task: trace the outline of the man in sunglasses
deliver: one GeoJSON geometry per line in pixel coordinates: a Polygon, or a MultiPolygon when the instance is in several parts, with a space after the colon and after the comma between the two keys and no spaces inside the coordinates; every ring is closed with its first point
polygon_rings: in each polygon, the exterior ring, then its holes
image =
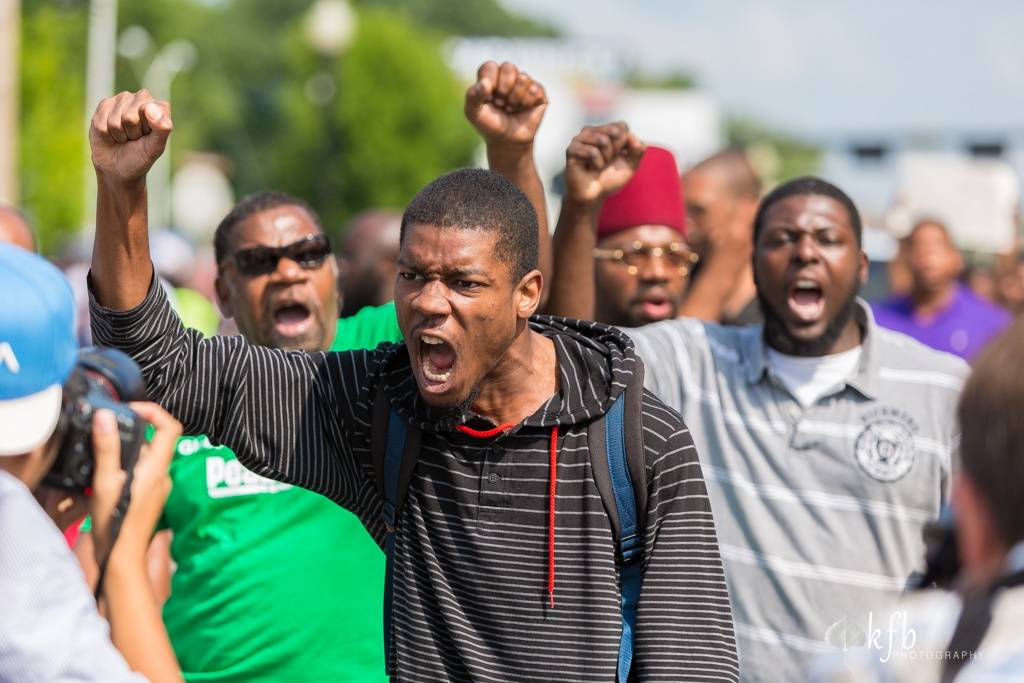
{"type": "MultiPolygon", "coordinates": [[[[339,680],[382,681],[380,602],[382,598],[383,555],[355,516],[315,493],[262,478],[243,467],[231,450],[202,435],[181,438],[171,468],[173,487],[159,525],[172,533],[171,556],[177,566],[162,615],[187,680],[240,681],[263,677],[293,681],[339,680]],[[318,647],[309,646],[309,628],[317,632],[318,647]],[[308,591],[316,592],[318,600],[297,599],[308,591]],[[339,581],[359,590],[336,590],[339,581]],[[211,614],[217,614],[217,629],[211,630],[211,614]]],[[[280,192],[261,192],[241,199],[218,225],[213,241],[218,268],[216,290],[222,310],[251,344],[289,350],[317,351],[375,347],[380,342],[401,340],[393,304],[363,309],[357,316],[339,320],[338,266],[316,212],[302,200],[280,192]]]]}
{"type": "MultiPolygon", "coordinates": [[[[594,320],[612,325],[632,327],[677,317],[686,291],[689,273],[698,259],[687,243],[685,214],[677,166],[670,150],[652,146],[645,148],[629,133],[625,124],[610,124],[604,126],[586,127],[572,142],[567,150],[567,191],[563,201],[560,221],[588,221],[598,205],[597,245],[594,251],[594,320]],[[626,153],[639,160],[636,172],[621,189],[605,198],[599,183],[575,182],[580,176],[571,167],[589,164],[592,158],[610,147],[610,140],[627,135],[631,141],[626,153]]],[[[577,277],[571,276],[556,279],[552,286],[576,290],[577,277]]],[[[554,252],[564,248],[558,240],[565,231],[555,233],[554,252]]],[[[562,292],[554,288],[552,296],[557,299],[562,292]]]]}

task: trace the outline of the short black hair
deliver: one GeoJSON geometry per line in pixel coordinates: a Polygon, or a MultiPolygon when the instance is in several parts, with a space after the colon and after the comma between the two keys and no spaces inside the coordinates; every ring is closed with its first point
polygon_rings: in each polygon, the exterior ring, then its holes
{"type": "Polygon", "coordinates": [[[215,261],[219,264],[230,254],[232,233],[237,225],[253,215],[282,206],[295,206],[303,209],[309,214],[318,230],[321,234],[323,230],[318,214],[309,204],[298,198],[283,192],[275,191],[264,191],[246,196],[237,202],[230,211],[221,221],[217,227],[214,236],[215,261]]]}
{"type": "Polygon", "coordinates": [[[537,216],[530,201],[515,185],[499,174],[488,170],[467,168],[454,171],[439,177],[421,189],[409,204],[403,214],[400,239],[403,244],[408,226],[413,224],[494,232],[497,236],[495,255],[508,265],[514,282],[518,281],[527,273],[537,268],[539,248],[537,216]]]}
{"type": "Polygon", "coordinates": [[[823,179],[813,176],[804,176],[785,182],[774,189],[763,198],[756,212],[754,223],[754,242],[756,243],[768,210],[776,203],[793,196],[822,196],[830,198],[843,205],[856,238],[857,244],[862,245],[862,224],[860,214],[851,198],[837,186],[823,179]]]}

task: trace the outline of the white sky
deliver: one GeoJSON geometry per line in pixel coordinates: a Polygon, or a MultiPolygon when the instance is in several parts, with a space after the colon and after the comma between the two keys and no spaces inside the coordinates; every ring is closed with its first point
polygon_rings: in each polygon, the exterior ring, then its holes
{"type": "Polygon", "coordinates": [[[1024,130],[1024,6],[1021,0],[636,0],[503,0],[506,6],[528,15],[546,18],[573,38],[611,42],[651,70],[683,69],[696,75],[701,85],[719,98],[729,114],[748,114],[795,132],[818,134],[913,129],[1024,130]]]}

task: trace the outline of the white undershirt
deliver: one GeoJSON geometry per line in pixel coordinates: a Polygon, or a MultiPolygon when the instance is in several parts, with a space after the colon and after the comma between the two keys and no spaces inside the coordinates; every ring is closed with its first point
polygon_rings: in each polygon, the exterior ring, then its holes
{"type": "Polygon", "coordinates": [[[766,349],[768,363],[773,373],[792,394],[804,408],[811,406],[819,399],[840,387],[855,373],[861,356],[861,345],[851,350],[826,356],[812,357],[793,356],[780,353],[770,347],[766,349]]]}

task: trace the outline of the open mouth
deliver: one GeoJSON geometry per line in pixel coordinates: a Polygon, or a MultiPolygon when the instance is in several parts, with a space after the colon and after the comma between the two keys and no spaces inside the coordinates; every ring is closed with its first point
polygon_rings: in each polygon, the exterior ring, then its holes
{"type": "Polygon", "coordinates": [[[274,309],[272,315],[274,327],[278,334],[284,337],[294,337],[303,335],[310,327],[312,323],[312,312],[306,305],[300,302],[287,302],[274,309]]]}
{"type": "Polygon", "coordinates": [[[424,390],[440,393],[449,388],[457,358],[454,348],[448,343],[439,337],[423,333],[420,337],[420,364],[425,383],[424,390]]]}
{"type": "Polygon", "coordinates": [[[662,320],[671,316],[672,312],[672,307],[670,301],[666,296],[657,294],[652,294],[644,297],[640,302],[640,307],[646,317],[652,321],[662,320]]]}
{"type": "Polygon", "coordinates": [[[789,309],[798,320],[810,323],[820,319],[824,310],[825,300],[821,286],[812,280],[797,280],[790,289],[787,301],[789,309]]]}

